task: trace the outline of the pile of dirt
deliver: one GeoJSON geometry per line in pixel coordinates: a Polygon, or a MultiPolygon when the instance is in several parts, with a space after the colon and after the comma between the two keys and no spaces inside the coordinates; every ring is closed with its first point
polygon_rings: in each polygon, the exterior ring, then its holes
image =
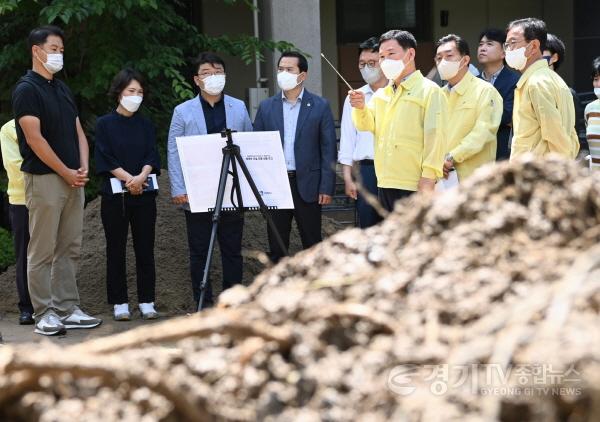
{"type": "MultiPolygon", "coordinates": [[[[168,176],[164,175],[159,179],[160,193],[157,199],[157,214],[155,252],[157,278],[156,291],[156,308],[164,315],[177,315],[193,310],[194,306],[190,279],[188,247],[184,212],[171,203],[168,176]]],[[[93,314],[111,312],[106,297],[106,269],[105,238],[100,215],[100,198],[87,203],[84,216],[83,241],[81,259],[78,275],[78,284],[82,308],[93,314]]],[[[259,255],[268,251],[265,221],[258,211],[245,213],[243,252],[245,259],[243,284],[248,285],[266,266],[259,255]]],[[[18,299],[15,284],[15,269],[13,265],[0,275],[0,312],[16,312],[18,299]]],[[[135,261],[131,238],[129,238],[127,255],[129,299],[131,304],[137,304],[135,261]]],[[[216,284],[215,295],[221,291],[222,269],[220,254],[217,245],[211,269],[211,278],[216,284]]],[[[323,217],[323,235],[327,237],[340,230],[342,226],[330,217],[323,217]]],[[[290,252],[294,253],[302,249],[298,233],[294,226],[290,242],[290,252]]]]}
{"type": "Polygon", "coordinates": [[[150,420],[155,421],[244,420],[496,421],[590,421],[600,419],[600,188],[600,176],[591,177],[571,163],[553,160],[502,164],[481,169],[458,189],[436,197],[416,196],[400,204],[382,224],[367,230],[348,229],[262,273],[249,287],[237,287],[224,293],[218,309],[66,348],[49,346],[31,351],[30,346],[6,347],[0,350],[0,418],[14,420],[150,420]],[[501,390],[491,394],[485,387],[521,389],[520,395],[501,390]],[[488,377],[490,367],[506,375],[506,379],[488,377]],[[525,388],[548,388],[527,395],[525,388]]]}

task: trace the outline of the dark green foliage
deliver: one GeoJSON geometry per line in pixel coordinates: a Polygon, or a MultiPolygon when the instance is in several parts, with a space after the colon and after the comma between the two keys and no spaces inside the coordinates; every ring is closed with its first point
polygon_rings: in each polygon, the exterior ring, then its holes
{"type": "MultiPolygon", "coordinates": [[[[210,37],[201,33],[182,16],[191,1],[125,0],[56,0],[52,1],[18,0],[0,0],[0,31],[2,42],[0,55],[0,124],[12,118],[10,98],[14,85],[18,79],[32,64],[26,44],[26,38],[30,30],[39,25],[51,23],[58,25],[65,31],[65,68],[58,76],[65,80],[77,97],[81,120],[93,151],[93,130],[96,117],[109,111],[114,105],[105,94],[113,77],[122,67],[131,66],[143,73],[149,83],[149,94],[144,103],[143,112],[149,115],[157,127],[158,139],[163,158],[167,133],[173,106],[195,95],[188,77],[188,61],[204,49],[239,56],[249,65],[257,55],[262,59],[264,50],[283,50],[292,47],[286,42],[260,41],[248,35],[210,37]]],[[[93,179],[86,189],[86,196],[90,198],[96,195],[97,182],[93,179]]],[[[251,8],[251,0],[241,0],[251,8]]],[[[229,5],[237,0],[222,0],[229,5]]]]}
{"type": "Polygon", "coordinates": [[[13,244],[10,232],[0,227],[0,271],[4,271],[7,267],[14,264],[15,260],[13,244]]]}

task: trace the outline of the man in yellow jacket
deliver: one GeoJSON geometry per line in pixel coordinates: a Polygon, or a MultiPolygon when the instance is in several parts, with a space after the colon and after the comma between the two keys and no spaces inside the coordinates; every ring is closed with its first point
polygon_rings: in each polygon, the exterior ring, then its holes
{"type": "Polygon", "coordinates": [[[365,94],[359,91],[349,91],[350,103],[353,108],[352,117],[357,130],[374,132],[375,149],[374,154],[375,170],[378,182],[378,190],[380,201],[385,209],[392,210],[395,201],[408,196],[416,191],[432,191],[438,178],[442,177],[445,143],[445,122],[447,118],[446,100],[440,88],[433,82],[425,78],[415,67],[416,40],[410,32],[392,29],[381,36],[379,42],[379,53],[382,72],[390,82],[389,86],[378,90],[366,105],[365,94]]]}
{"type": "Polygon", "coordinates": [[[579,150],[579,143],[575,128],[576,119],[572,95],[567,85],[558,74],[550,69],[542,54],[546,47],[547,31],[545,23],[537,18],[527,18],[514,21],[508,25],[507,40],[505,45],[506,61],[509,66],[521,72],[514,95],[513,124],[514,134],[512,142],[511,160],[526,153],[532,153],[537,156],[544,156],[552,152],[574,160],[579,150]]]}
{"type": "Polygon", "coordinates": [[[459,182],[470,176],[479,166],[496,161],[497,140],[496,136],[501,121],[503,110],[503,99],[493,85],[481,79],[477,78],[469,72],[470,54],[468,43],[462,38],[451,33],[439,40],[436,44],[437,48],[435,60],[440,77],[449,82],[443,89],[448,101],[448,107],[449,117],[447,135],[446,158],[444,165],[444,174],[446,178],[450,171],[457,170],[459,182]]]}
{"type": "Polygon", "coordinates": [[[23,159],[20,153],[15,126],[15,121],[11,120],[0,128],[0,145],[3,164],[8,177],[9,216],[16,260],[16,281],[19,300],[18,306],[20,312],[19,321],[20,325],[29,325],[34,323],[33,316],[33,307],[30,299],[27,282],[27,250],[29,239],[28,211],[25,204],[25,189],[24,176],[20,169],[23,159]]]}

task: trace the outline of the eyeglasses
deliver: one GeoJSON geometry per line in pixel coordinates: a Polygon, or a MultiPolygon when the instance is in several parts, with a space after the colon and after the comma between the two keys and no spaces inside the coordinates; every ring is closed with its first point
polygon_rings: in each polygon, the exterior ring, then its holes
{"type": "Polygon", "coordinates": [[[204,79],[210,76],[219,75],[225,75],[225,71],[223,70],[218,70],[214,72],[203,72],[197,75],[198,76],[202,79],[204,79]]]}
{"type": "Polygon", "coordinates": [[[358,64],[359,69],[363,69],[366,67],[371,68],[371,69],[376,67],[378,62],[373,60],[371,60],[367,62],[359,62],[359,66],[358,64]]]}
{"type": "Polygon", "coordinates": [[[513,40],[512,40],[503,44],[503,47],[504,51],[510,51],[514,50],[516,45],[521,43],[526,40],[522,39],[524,40],[517,40],[519,41],[513,40]]]}

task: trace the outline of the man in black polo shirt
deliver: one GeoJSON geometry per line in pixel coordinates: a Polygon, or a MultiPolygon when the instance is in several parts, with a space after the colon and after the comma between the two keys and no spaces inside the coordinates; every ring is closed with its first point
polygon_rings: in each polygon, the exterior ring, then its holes
{"type": "Polygon", "coordinates": [[[79,297],[76,281],[76,271],[80,253],[83,220],[84,188],[87,181],[89,151],[86,137],[79,121],[77,108],[72,93],[63,82],[54,78],[54,74],[62,69],[63,33],[61,29],[53,26],[35,28],[29,35],[28,42],[32,58],[32,68],[19,80],[13,93],[12,102],[20,151],[23,157],[22,169],[25,177],[26,204],[29,211],[30,242],[28,249],[28,286],[35,314],[35,332],[44,335],[64,334],[67,328],[92,328],[103,322],[86,314],[79,308],[79,297]]]}

